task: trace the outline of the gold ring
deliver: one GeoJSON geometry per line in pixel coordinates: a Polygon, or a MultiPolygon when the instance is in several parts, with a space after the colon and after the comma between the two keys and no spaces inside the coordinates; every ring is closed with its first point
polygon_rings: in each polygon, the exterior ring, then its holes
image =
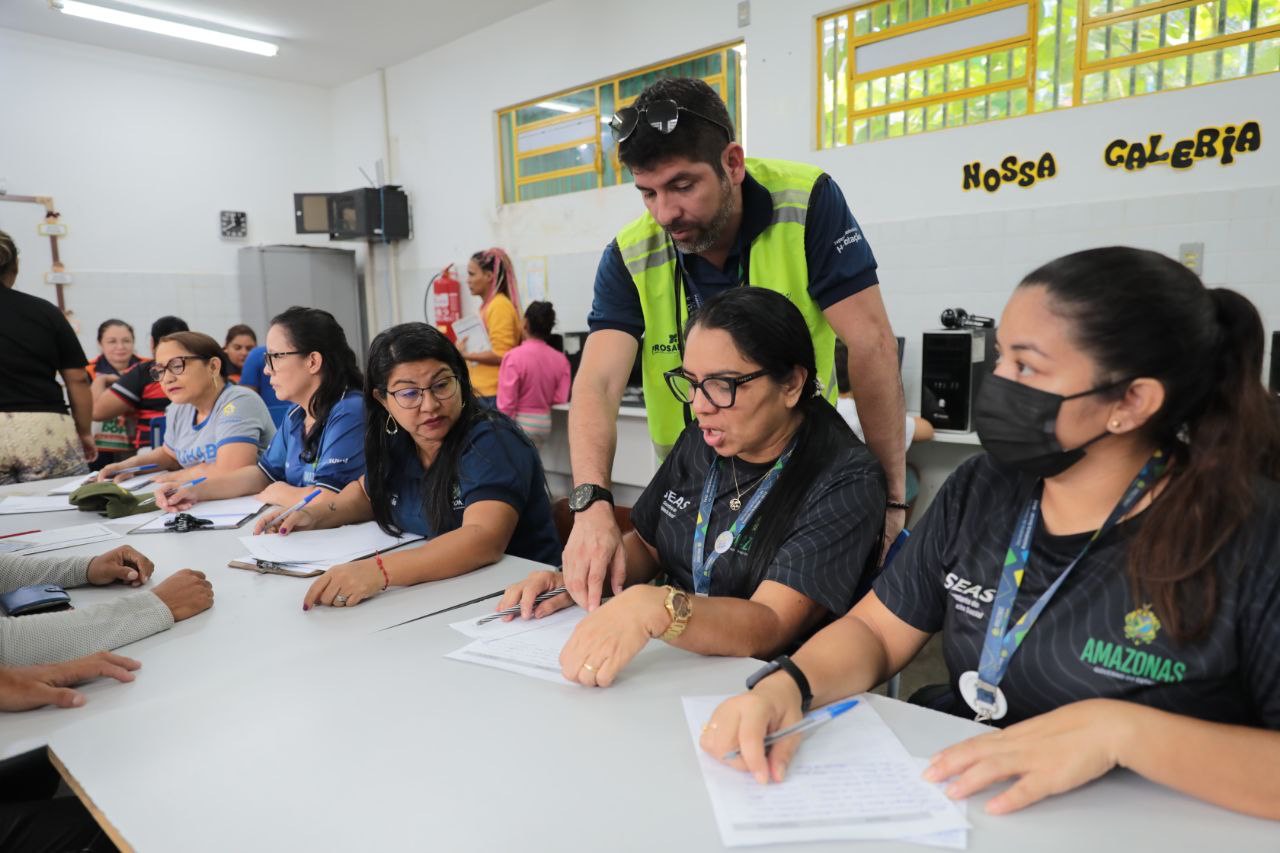
{"type": "Polygon", "coordinates": [[[596,668],[592,666],[588,663],[585,663],[581,666],[588,671],[595,672],[596,668]]]}
{"type": "Polygon", "coordinates": [[[341,606],[345,606],[348,600],[348,596],[344,594],[339,594],[334,597],[334,604],[341,606]]]}

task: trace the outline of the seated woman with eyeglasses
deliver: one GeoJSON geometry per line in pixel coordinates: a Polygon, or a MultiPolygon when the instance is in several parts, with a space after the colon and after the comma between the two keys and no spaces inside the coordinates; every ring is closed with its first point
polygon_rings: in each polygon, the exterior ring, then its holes
{"type": "Polygon", "coordinates": [[[150,377],[160,384],[169,401],[163,447],[144,451],[103,468],[98,479],[129,479],[138,466],[157,465],[162,471],[152,479],[161,482],[187,482],[196,478],[230,473],[253,464],[275,434],[275,428],[264,403],[254,392],[227,382],[227,360],[213,338],[198,332],[178,332],[161,338],[155,350],[156,360],[147,367],[150,377]]]}
{"type": "MultiPolygon", "coordinates": [[[[563,677],[591,686],[606,686],[653,637],[701,654],[770,657],[791,648],[824,621],[844,614],[853,602],[865,569],[878,555],[887,492],[882,468],[819,391],[812,340],[800,311],[783,296],[758,286],[732,289],[706,303],[689,321],[682,367],[666,374],[671,391],[695,416],[631,512],[635,530],[624,537],[626,589],[583,619],[561,653],[563,677]],[[665,574],[666,587],[648,583],[665,574]]],[[[508,588],[498,608],[520,605],[522,618],[543,617],[572,603],[567,593],[535,605],[535,596],[563,584],[559,573],[539,572],[508,588]]]]}
{"type": "Polygon", "coordinates": [[[463,356],[437,329],[424,323],[405,323],[377,335],[370,348],[364,396],[370,414],[365,430],[367,473],[331,499],[317,500],[277,525],[278,510],[259,519],[255,533],[319,529],[374,520],[389,534],[413,533],[428,538],[422,546],[334,567],[317,579],[304,597],[304,610],[316,605],[353,606],[391,586],[405,586],[459,575],[498,561],[504,553],[551,564],[559,563],[560,545],[554,528],[549,497],[538,453],[518,426],[502,413],[477,403],[463,356]]]}
{"type": "Polygon", "coordinates": [[[157,492],[157,505],[168,511],[184,511],[200,501],[252,495],[267,503],[290,507],[319,487],[337,494],[364,472],[364,406],[359,390],[363,378],[342,327],[328,311],[294,306],[273,318],[266,337],[266,363],[277,398],[294,404],[257,464],[214,476],[201,483],[157,492]]]}

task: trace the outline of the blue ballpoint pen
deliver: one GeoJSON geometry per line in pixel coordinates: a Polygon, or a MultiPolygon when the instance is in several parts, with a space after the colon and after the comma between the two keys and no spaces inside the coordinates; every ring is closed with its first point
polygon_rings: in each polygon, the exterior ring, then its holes
{"type": "MultiPolygon", "coordinates": [[[[859,700],[855,698],[842,701],[810,713],[797,723],[768,735],[764,739],[764,745],[766,749],[774,743],[786,737],[810,730],[834,719],[859,704],[859,700]]],[[[731,761],[741,755],[741,750],[734,750],[724,755],[722,760],[731,761]]]]}
{"type": "Polygon", "coordinates": [[[114,477],[123,474],[132,474],[156,469],[160,466],[156,464],[148,464],[144,465],[134,466],[115,472],[112,476],[114,477]]]}
{"type": "MultiPolygon", "coordinates": [[[[180,485],[172,488],[173,492],[180,488],[197,485],[205,481],[208,477],[200,477],[180,485]]],[[[139,506],[156,501],[156,494],[151,497],[143,500],[139,502],[139,506]]],[[[168,494],[170,490],[166,489],[166,494],[168,494]]]]}
{"type": "Polygon", "coordinates": [[[272,522],[277,525],[277,530],[279,530],[279,525],[291,514],[307,505],[311,501],[322,493],[322,489],[317,488],[297,503],[288,509],[272,522]]]}

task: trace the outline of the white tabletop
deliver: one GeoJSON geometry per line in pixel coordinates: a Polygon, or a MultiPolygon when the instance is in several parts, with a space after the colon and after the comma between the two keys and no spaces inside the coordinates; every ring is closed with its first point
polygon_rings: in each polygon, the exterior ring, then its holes
{"type": "MultiPolygon", "coordinates": [[[[227,562],[246,553],[238,538],[252,533],[251,522],[237,530],[128,535],[124,538],[50,552],[49,556],[97,554],[127,542],[153,560],[157,568],[147,589],[182,568],[203,570],[214,585],[214,607],[167,630],[116,650],[144,663],[135,682],[124,686],[103,680],[82,687],[90,702],[73,712],[53,708],[0,716],[0,758],[43,745],[54,731],[72,722],[117,708],[134,709],[149,700],[181,694],[225,677],[235,681],[256,668],[304,650],[338,643],[498,592],[542,565],[508,555],[496,564],[456,578],[404,588],[393,588],[353,608],[316,608],[303,613],[300,603],[312,580],[229,568],[227,562]]],[[[0,516],[0,534],[35,528],[48,529],[102,520],[97,514],[77,512],[0,516]]],[[[108,587],[79,587],[68,591],[78,608],[113,597],[136,593],[136,589],[116,585],[108,587]]],[[[0,488],[0,494],[12,494],[22,486],[0,488]]]]}
{"type": "MultiPolygon", "coordinates": [[[[700,657],[656,643],[606,691],[556,684],[441,657],[468,642],[446,623],[485,610],[479,605],[345,642],[306,650],[247,677],[150,705],[144,722],[117,711],[65,727],[51,738],[51,749],[117,830],[136,850],[364,850],[697,851],[722,848],[678,697],[736,692],[757,661],[700,657]]],[[[971,810],[971,851],[1204,850],[1229,840],[1233,850],[1278,849],[1278,824],[1241,817],[1117,771],[1085,788],[1000,819],[983,814],[979,796],[971,810]]],[[[924,756],[983,729],[973,723],[879,697],[870,700],[912,753],[924,756]]],[[[850,850],[848,842],[783,847],[795,851],[850,850]]],[[[879,843],[860,849],[920,851],[916,845],[879,843]]]]}

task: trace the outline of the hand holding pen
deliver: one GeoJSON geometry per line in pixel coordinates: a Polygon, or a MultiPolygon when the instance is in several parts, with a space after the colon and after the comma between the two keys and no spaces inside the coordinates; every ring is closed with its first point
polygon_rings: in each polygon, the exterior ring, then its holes
{"type": "Polygon", "coordinates": [[[162,499],[170,499],[181,489],[198,485],[206,480],[206,477],[199,477],[181,485],[163,484],[159,485],[151,497],[140,501],[138,505],[140,507],[154,503],[159,506],[162,505],[162,499]]]}
{"type": "Polygon", "coordinates": [[[563,573],[550,571],[535,571],[524,580],[507,587],[494,614],[506,622],[517,617],[525,619],[544,617],[573,604],[573,600],[565,590],[563,573]]]}
{"type": "Polygon", "coordinates": [[[310,524],[299,524],[304,517],[300,517],[293,523],[285,527],[285,521],[295,513],[301,510],[322,493],[322,489],[316,488],[295,504],[276,515],[268,515],[261,519],[255,526],[255,534],[274,532],[285,535],[299,527],[306,527],[310,524]]]}

